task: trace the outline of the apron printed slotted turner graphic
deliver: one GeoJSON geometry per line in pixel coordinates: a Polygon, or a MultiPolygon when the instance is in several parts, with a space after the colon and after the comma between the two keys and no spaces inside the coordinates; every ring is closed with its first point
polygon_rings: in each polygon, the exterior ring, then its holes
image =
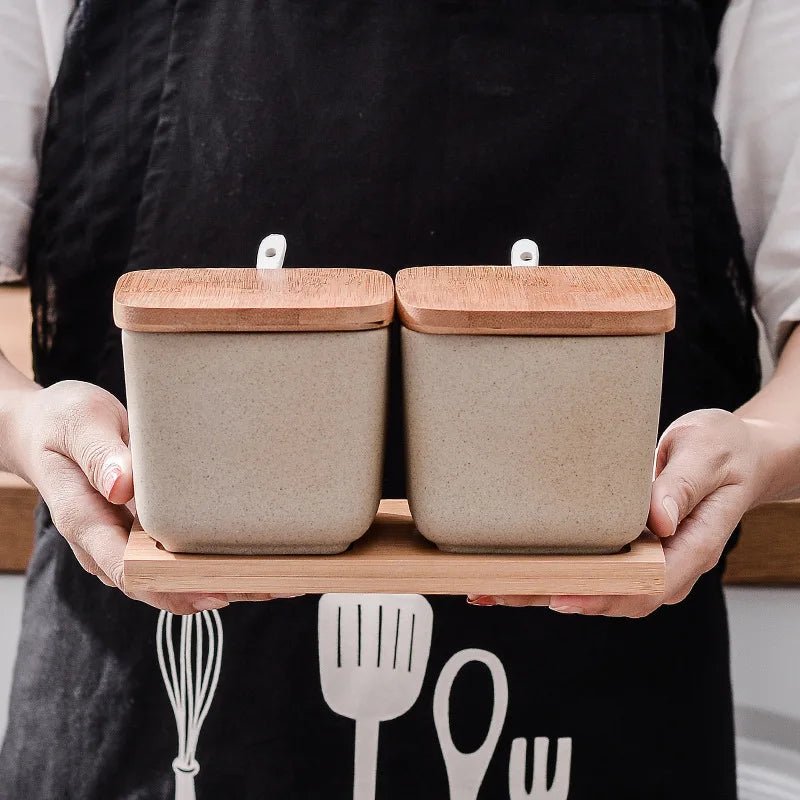
{"type": "Polygon", "coordinates": [[[353,800],[371,800],[375,799],[379,727],[380,723],[402,716],[413,706],[420,693],[428,662],[434,613],[427,600],[421,595],[365,595],[327,594],[320,598],[318,616],[318,638],[321,687],[325,701],[334,712],[356,721],[353,800]]]}

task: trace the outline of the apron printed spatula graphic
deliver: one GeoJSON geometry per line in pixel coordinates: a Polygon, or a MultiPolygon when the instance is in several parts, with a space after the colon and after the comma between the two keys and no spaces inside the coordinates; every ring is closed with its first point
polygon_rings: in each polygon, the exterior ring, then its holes
{"type": "Polygon", "coordinates": [[[356,721],[353,800],[371,800],[375,799],[379,728],[380,723],[402,716],[413,706],[420,693],[428,662],[432,632],[433,612],[427,600],[420,595],[365,595],[327,594],[320,598],[318,616],[318,637],[321,687],[326,704],[337,714],[356,721]]]}

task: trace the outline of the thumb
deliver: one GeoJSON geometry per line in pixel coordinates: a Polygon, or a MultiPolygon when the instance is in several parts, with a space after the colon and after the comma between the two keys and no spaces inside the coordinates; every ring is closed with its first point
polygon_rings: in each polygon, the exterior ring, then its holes
{"type": "Polygon", "coordinates": [[[127,413],[122,405],[109,395],[108,401],[103,403],[93,403],[86,413],[69,424],[64,437],[64,454],[76,463],[84,473],[92,486],[109,501],[115,504],[125,504],[133,498],[133,477],[130,451],[126,443],[128,439],[127,413]]]}
{"type": "Polygon", "coordinates": [[[719,488],[723,482],[722,459],[715,458],[706,445],[693,436],[690,429],[677,428],[666,432],[659,445],[657,461],[658,474],[652,486],[648,528],[661,537],[667,537],[675,533],[679,525],[704,498],[719,488]]]}

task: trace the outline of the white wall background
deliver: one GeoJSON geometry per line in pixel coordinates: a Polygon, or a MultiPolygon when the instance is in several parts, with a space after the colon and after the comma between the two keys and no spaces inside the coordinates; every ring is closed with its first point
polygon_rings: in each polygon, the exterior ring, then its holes
{"type": "Polygon", "coordinates": [[[7,726],[8,700],[14,659],[18,642],[22,608],[24,577],[15,575],[0,575],[0,740],[7,726]]]}

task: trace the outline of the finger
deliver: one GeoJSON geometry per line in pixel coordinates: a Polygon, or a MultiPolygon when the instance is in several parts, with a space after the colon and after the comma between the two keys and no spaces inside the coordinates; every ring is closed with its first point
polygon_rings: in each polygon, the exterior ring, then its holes
{"type": "Polygon", "coordinates": [[[259,602],[280,599],[292,599],[304,596],[303,593],[294,594],[286,593],[230,593],[226,595],[227,600],[232,603],[241,602],[259,602]]]}
{"type": "Polygon", "coordinates": [[[664,593],[655,595],[639,595],[555,596],[551,598],[550,609],[560,614],[572,614],[592,616],[601,616],[639,618],[649,615],[664,603],[664,593]]]}
{"type": "Polygon", "coordinates": [[[550,601],[550,596],[546,595],[478,595],[472,594],[467,596],[467,601],[470,605],[481,606],[495,606],[518,607],[543,606],[548,606],[550,601]]]}
{"type": "Polygon", "coordinates": [[[198,593],[146,592],[127,592],[128,597],[134,600],[139,601],[158,609],[167,611],[176,615],[190,615],[205,611],[220,610],[230,605],[224,595],[213,595],[198,593]]]}
{"type": "Polygon", "coordinates": [[[226,595],[219,593],[199,593],[133,592],[126,589],[124,571],[124,555],[131,524],[130,515],[124,507],[108,506],[99,495],[93,494],[94,502],[104,505],[107,514],[101,521],[98,508],[74,536],[78,545],[89,552],[97,563],[100,570],[110,577],[114,585],[130,597],[157,608],[181,615],[221,609],[229,604],[226,595]]]}
{"type": "Polygon", "coordinates": [[[726,467],[729,461],[729,453],[720,442],[708,440],[698,432],[699,428],[679,428],[667,431],[659,446],[658,459],[662,465],[652,486],[648,523],[648,527],[661,538],[673,535],[680,524],[703,499],[724,484],[726,477],[726,467]]]}
{"type": "MultiPolygon", "coordinates": [[[[134,596],[131,592],[126,595],[133,600],[143,602],[161,610],[166,610],[178,615],[190,615],[198,612],[224,608],[229,604],[223,597],[198,594],[190,594],[143,592],[134,596]]],[[[69,543],[72,550],[77,560],[86,571],[97,578],[105,585],[111,588],[118,588],[114,583],[99,567],[92,557],[77,544],[69,543]]]]}
{"type": "Polygon", "coordinates": [[[58,456],[57,460],[51,461],[52,481],[45,482],[40,488],[44,499],[50,509],[56,527],[72,546],[86,552],[119,589],[123,589],[123,555],[132,520],[124,506],[115,506],[108,503],[103,497],[88,486],[86,477],[79,466],[64,456],[58,456]]]}
{"type": "Polygon", "coordinates": [[[113,581],[101,570],[94,559],[84,550],[78,545],[68,541],[68,543],[76,559],[85,571],[91,575],[99,579],[105,586],[114,587],[113,581]]]}
{"type": "Polygon", "coordinates": [[[96,577],[106,586],[115,587],[114,581],[100,566],[88,547],[79,542],[79,537],[74,534],[83,525],[81,511],[86,501],[93,505],[99,500],[104,511],[110,508],[87,484],[87,480],[81,469],[67,457],[56,453],[50,453],[45,469],[47,479],[38,483],[38,487],[43,499],[49,510],[55,527],[67,542],[80,565],[90,574],[96,577]]]}
{"type": "Polygon", "coordinates": [[[229,604],[224,595],[197,594],[180,594],[149,592],[133,593],[125,592],[123,563],[132,517],[125,507],[111,505],[99,494],[91,489],[81,468],[66,456],[54,454],[49,464],[50,479],[39,487],[50,510],[55,526],[68,542],[82,565],[92,574],[103,575],[109,583],[135,599],[176,614],[192,614],[198,611],[222,608],[229,604]]]}
{"type": "MultiPolygon", "coordinates": [[[[663,541],[665,561],[665,586],[663,592],[655,595],[627,596],[555,596],[551,598],[550,608],[558,613],[616,617],[641,618],[652,613],[664,604],[672,604],[682,601],[688,595],[698,578],[718,561],[724,545],[710,546],[703,535],[687,536],[683,528],[677,535],[663,541]]],[[[684,525],[691,525],[693,520],[687,519],[684,525]]]]}
{"type": "Polygon", "coordinates": [[[280,599],[290,599],[305,596],[301,594],[277,594],[255,593],[219,594],[186,593],[128,592],[128,596],[152,606],[179,615],[188,615],[204,611],[217,610],[227,607],[230,603],[247,602],[262,602],[280,599]]]}
{"type": "Polygon", "coordinates": [[[89,398],[81,398],[68,415],[60,441],[52,443],[53,449],[70,458],[80,466],[93,488],[113,504],[124,504],[133,497],[133,483],[130,451],[127,445],[129,435],[127,417],[124,407],[109,393],[95,388],[89,398]]]}
{"type": "Polygon", "coordinates": [[[714,492],[698,504],[682,522],[676,535],[663,541],[665,561],[665,588],[662,594],[643,596],[553,596],[549,607],[557,612],[637,618],[648,615],[664,604],[672,605],[685,599],[699,578],[717,565],[730,535],[743,512],[744,495],[738,487],[726,486],[714,492]]]}
{"type": "Polygon", "coordinates": [[[716,490],[699,503],[681,523],[677,535],[664,542],[664,550],[666,565],[666,582],[665,603],[672,604],[679,602],[686,597],[700,576],[717,566],[729,538],[747,507],[747,502],[743,488],[735,485],[727,485],[716,490]]]}
{"type": "Polygon", "coordinates": [[[109,585],[114,586],[133,599],[175,614],[186,615],[214,609],[221,609],[229,604],[225,594],[198,593],[126,592],[123,567],[125,550],[133,517],[124,505],[111,505],[99,494],[91,489],[81,468],[66,456],[53,453],[48,465],[49,480],[42,482],[40,489],[44,500],[50,510],[54,524],[67,541],[83,567],[109,585]]]}

